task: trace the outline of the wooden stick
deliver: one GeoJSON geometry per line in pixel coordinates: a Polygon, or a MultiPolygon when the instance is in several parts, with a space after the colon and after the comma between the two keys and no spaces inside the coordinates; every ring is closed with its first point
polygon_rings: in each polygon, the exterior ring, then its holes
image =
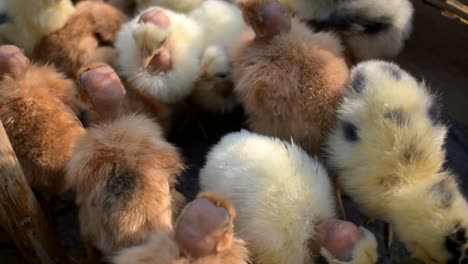
{"type": "Polygon", "coordinates": [[[468,20],[468,15],[467,6],[460,2],[456,0],[423,0],[445,11],[447,11],[453,14],[466,21],[468,20]]]}
{"type": "Polygon", "coordinates": [[[0,120],[0,223],[11,237],[27,262],[32,263],[48,264],[57,263],[63,263],[63,258],[53,234],[52,230],[48,224],[44,215],[22,171],[2,123],[0,120]]]}

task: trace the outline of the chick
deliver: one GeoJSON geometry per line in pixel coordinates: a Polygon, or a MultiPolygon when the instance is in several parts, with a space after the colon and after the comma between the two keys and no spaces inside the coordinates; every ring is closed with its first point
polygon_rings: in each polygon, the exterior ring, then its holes
{"type": "Polygon", "coordinates": [[[395,57],[402,50],[405,41],[409,36],[412,30],[413,7],[409,0],[377,0],[373,1],[363,0],[342,1],[296,0],[288,0],[290,9],[299,17],[307,21],[311,28],[318,31],[327,30],[335,31],[340,34],[351,55],[355,61],[362,61],[372,59],[389,59],[395,57]]]}
{"type": "Polygon", "coordinates": [[[363,228],[357,228],[354,224],[336,219],[331,184],[323,167],[315,160],[311,158],[299,147],[292,143],[288,143],[275,138],[260,135],[245,131],[227,134],[208,154],[206,163],[200,172],[200,183],[202,191],[221,193],[234,204],[237,211],[237,217],[235,221],[236,230],[240,238],[245,240],[254,262],[259,264],[292,263],[313,263],[313,256],[321,255],[333,263],[375,263],[377,259],[376,241],[373,235],[363,228]]]}
{"type": "Polygon", "coordinates": [[[41,39],[43,37],[63,27],[75,10],[73,5],[70,0],[42,0],[38,1],[20,0],[4,0],[0,2],[0,15],[2,19],[0,19],[0,44],[12,44],[16,45],[24,50],[27,56],[32,56],[34,49],[41,39]]]}
{"type": "Polygon", "coordinates": [[[204,0],[176,0],[178,1],[170,0],[135,0],[137,4],[137,7],[140,11],[148,8],[152,6],[159,6],[173,10],[177,12],[187,13],[199,6],[204,0]]]}
{"type": "Polygon", "coordinates": [[[58,194],[64,190],[65,168],[72,155],[72,150],[80,136],[84,134],[84,129],[70,106],[74,106],[76,93],[74,83],[63,76],[49,66],[42,66],[30,63],[18,47],[10,45],[2,45],[0,49],[0,117],[25,175],[32,187],[48,195],[58,194]]]}
{"type": "Polygon", "coordinates": [[[159,101],[170,104],[178,103],[189,96],[193,87],[193,81],[200,70],[200,61],[203,51],[203,32],[196,22],[182,14],[158,7],[154,7],[144,11],[132,20],[124,25],[118,35],[115,45],[119,52],[118,63],[120,73],[131,86],[159,101]]]}
{"type": "Polygon", "coordinates": [[[197,8],[187,15],[201,26],[205,34],[205,38],[204,39],[206,47],[213,45],[219,45],[223,47],[230,47],[236,39],[238,39],[241,34],[248,29],[248,28],[242,17],[242,12],[237,6],[224,0],[206,0],[197,8]]]}
{"type": "MultiPolygon", "coordinates": [[[[122,83],[115,71],[108,65],[100,63],[92,63],[79,70],[78,75],[78,83],[82,86],[86,86],[82,81],[81,75],[92,72],[96,72],[104,78],[112,79],[116,83],[119,90],[115,89],[110,91],[114,91],[121,95],[125,94],[119,113],[122,114],[131,114],[133,113],[144,114],[158,121],[161,125],[166,135],[170,129],[172,109],[168,106],[162,103],[152,99],[130,86],[122,83]]],[[[89,123],[94,124],[98,123],[102,120],[97,111],[94,109],[86,90],[82,88],[81,93],[82,100],[88,104],[90,109],[87,113],[88,115],[89,123]]]]}
{"type": "Polygon", "coordinates": [[[117,9],[107,3],[90,1],[84,1],[77,4],[75,12],[69,18],[63,27],[44,37],[35,49],[35,59],[54,63],[58,68],[69,76],[75,78],[78,70],[91,60],[97,51],[103,48],[105,49],[112,45],[121,26],[126,20],[126,16],[117,9]]]}
{"type": "Polygon", "coordinates": [[[176,148],[163,139],[161,128],[155,122],[143,115],[133,114],[126,115],[120,112],[124,101],[124,90],[118,78],[114,78],[108,68],[102,67],[88,72],[84,72],[81,76],[82,89],[86,90],[94,109],[101,116],[101,123],[88,129],[77,145],[74,155],[67,168],[67,185],[76,192],[82,237],[85,243],[98,249],[106,256],[110,256],[122,249],[142,243],[155,231],[162,230],[170,231],[172,227],[172,194],[174,190],[177,176],[183,168],[183,164],[176,148]]]}
{"type": "Polygon", "coordinates": [[[243,19],[241,11],[234,4],[221,0],[207,0],[189,14],[189,17],[196,21],[203,29],[205,36],[205,50],[201,62],[202,66],[195,83],[193,94],[194,101],[205,109],[213,113],[223,113],[231,111],[238,103],[233,93],[233,89],[232,78],[230,77],[231,67],[231,60],[229,56],[234,45],[239,38],[248,28],[243,19]]]}
{"type": "Polygon", "coordinates": [[[190,203],[185,207],[175,223],[174,232],[159,232],[153,235],[145,244],[121,251],[114,259],[113,263],[118,264],[155,263],[168,264],[172,263],[215,264],[229,263],[230,264],[246,264],[248,259],[248,253],[245,247],[245,242],[235,237],[233,222],[236,216],[234,207],[225,198],[213,193],[202,193],[198,198],[190,203]]]}
{"type": "Polygon", "coordinates": [[[371,217],[384,220],[391,224],[400,238],[414,255],[427,263],[463,263],[467,261],[466,250],[468,246],[468,205],[458,189],[454,177],[442,169],[446,154],[443,147],[447,129],[441,121],[435,102],[423,83],[419,83],[409,74],[394,64],[381,61],[370,61],[359,64],[352,71],[352,88],[346,96],[339,110],[339,122],[327,142],[330,166],[337,171],[339,181],[344,191],[371,217]]]}
{"type": "Polygon", "coordinates": [[[342,48],[337,37],[330,33],[311,33],[305,25],[294,18],[290,19],[286,9],[276,0],[257,1],[253,0],[239,1],[245,19],[255,32],[255,39],[243,42],[234,52],[233,67],[233,77],[236,83],[235,90],[247,115],[249,127],[257,133],[275,136],[289,140],[291,137],[310,154],[317,154],[325,137],[335,122],[335,112],[344,91],[349,78],[349,70],[342,55],[342,48]]]}
{"type": "Polygon", "coordinates": [[[223,114],[232,111],[239,103],[237,98],[234,93],[234,86],[231,75],[231,61],[225,49],[219,46],[209,46],[204,53],[201,60],[201,72],[195,80],[192,96],[194,101],[200,106],[209,112],[223,114]]]}

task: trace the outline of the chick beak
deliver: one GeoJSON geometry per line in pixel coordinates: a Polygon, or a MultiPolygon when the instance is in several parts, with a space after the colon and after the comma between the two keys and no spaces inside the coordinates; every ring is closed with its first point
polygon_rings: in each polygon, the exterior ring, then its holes
{"type": "Polygon", "coordinates": [[[161,53],[161,48],[159,48],[155,50],[151,50],[151,49],[147,47],[143,47],[141,51],[141,56],[142,64],[143,68],[147,69],[149,67],[152,60],[154,58],[161,53]]]}
{"type": "Polygon", "coordinates": [[[144,24],[136,28],[133,32],[133,36],[137,45],[140,50],[142,65],[142,67],[146,69],[150,64],[152,59],[156,56],[160,54],[167,40],[168,36],[168,32],[154,24],[144,24]]]}
{"type": "Polygon", "coordinates": [[[204,72],[200,72],[193,80],[193,83],[198,83],[203,81],[207,79],[208,77],[206,73],[207,72],[202,71],[204,72]]]}

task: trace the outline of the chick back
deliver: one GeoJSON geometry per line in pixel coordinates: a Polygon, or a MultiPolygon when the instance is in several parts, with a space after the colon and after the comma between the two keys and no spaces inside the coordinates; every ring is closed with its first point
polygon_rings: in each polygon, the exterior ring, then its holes
{"type": "Polygon", "coordinates": [[[0,84],[0,118],[4,125],[16,155],[31,186],[41,191],[53,194],[63,191],[65,168],[72,155],[72,149],[84,130],[72,109],[59,99],[62,98],[67,102],[74,99],[66,94],[73,94],[73,87],[70,81],[58,74],[50,68],[32,65],[24,80],[16,80],[6,77],[0,84]],[[37,74],[42,74],[42,78],[38,78],[37,74]]]}
{"type": "Polygon", "coordinates": [[[174,147],[162,139],[162,133],[158,125],[143,115],[128,115],[120,118],[113,122],[90,128],[88,133],[80,142],[73,158],[68,167],[67,184],[77,192],[77,202],[80,207],[79,213],[82,236],[88,243],[92,243],[106,255],[111,254],[118,250],[144,242],[155,230],[170,230],[172,225],[171,193],[174,189],[176,177],[183,168],[181,160],[179,155],[174,147]]]}
{"type": "Polygon", "coordinates": [[[335,111],[341,99],[349,78],[349,70],[342,55],[342,48],[337,38],[330,33],[310,33],[305,25],[292,18],[292,27],[290,32],[278,35],[268,43],[253,41],[245,43],[234,52],[233,73],[236,84],[235,90],[239,96],[247,114],[249,127],[259,133],[275,136],[288,140],[292,138],[310,153],[317,153],[324,137],[331,128],[335,121],[335,111]]]}

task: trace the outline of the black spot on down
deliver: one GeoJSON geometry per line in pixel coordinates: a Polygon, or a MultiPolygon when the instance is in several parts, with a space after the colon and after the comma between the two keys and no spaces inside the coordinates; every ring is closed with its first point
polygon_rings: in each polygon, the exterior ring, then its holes
{"type": "Polygon", "coordinates": [[[367,83],[367,79],[364,73],[360,71],[358,71],[354,74],[353,78],[351,86],[352,86],[353,90],[359,93],[365,89],[367,83]]]}
{"type": "Polygon", "coordinates": [[[386,72],[388,72],[391,76],[397,80],[401,80],[403,73],[401,69],[397,66],[393,64],[389,63],[384,63],[383,65],[382,63],[381,69],[386,72]]]}
{"type": "Polygon", "coordinates": [[[350,142],[356,142],[358,139],[358,131],[357,127],[353,124],[349,122],[345,121],[343,121],[343,128],[345,139],[350,142]]]}
{"type": "Polygon", "coordinates": [[[461,263],[466,262],[466,256],[464,256],[464,246],[467,242],[466,228],[461,226],[461,224],[457,223],[450,234],[446,238],[445,242],[445,246],[452,256],[451,257],[448,262],[448,264],[457,264],[461,263]]]}
{"type": "Polygon", "coordinates": [[[107,181],[104,190],[105,191],[104,198],[103,210],[107,212],[113,211],[116,208],[127,205],[125,204],[132,199],[132,197],[136,192],[138,181],[138,176],[136,172],[126,167],[118,166],[120,165],[115,164],[107,181]]]}
{"type": "Polygon", "coordinates": [[[428,115],[430,119],[432,122],[432,124],[436,126],[443,125],[442,110],[440,105],[435,102],[434,101],[430,107],[429,107],[428,111],[428,115]]]}
{"type": "Polygon", "coordinates": [[[350,14],[332,13],[328,18],[317,20],[308,20],[307,23],[310,26],[316,31],[337,31],[345,33],[356,34],[376,35],[383,32],[387,31],[391,26],[391,19],[387,17],[369,18],[365,16],[358,14],[350,14]]]}
{"type": "Polygon", "coordinates": [[[452,186],[452,179],[448,177],[433,185],[430,190],[431,196],[439,205],[442,208],[446,208],[450,207],[452,203],[454,198],[454,194],[453,193],[454,189],[452,186]]]}
{"type": "Polygon", "coordinates": [[[386,113],[384,117],[391,120],[400,126],[407,124],[408,120],[405,116],[403,110],[399,109],[395,109],[397,110],[392,110],[386,113]]]}

